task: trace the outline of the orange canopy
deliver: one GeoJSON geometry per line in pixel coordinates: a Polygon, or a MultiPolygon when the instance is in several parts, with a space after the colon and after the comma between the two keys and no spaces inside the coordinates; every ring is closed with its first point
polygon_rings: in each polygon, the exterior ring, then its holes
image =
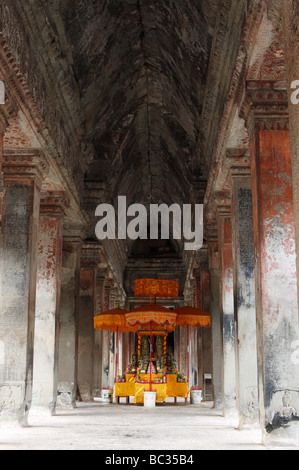
{"type": "Polygon", "coordinates": [[[118,331],[129,332],[134,330],[127,326],[125,316],[129,311],[124,309],[118,308],[114,308],[116,309],[109,310],[102,313],[95,317],[94,318],[94,325],[95,329],[105,330],[109,330],[114,332],[118,331]]]}
{"type": "Polygon", "coordinates": [[[149,305],[144,305],[136,308],[130,312],[125,315],[127,326],[133,328],[139,328],[146,327],[151,325],[153,329],[158,327],[166,329],[167,331],[171,331],[175,330],[177,314],[170,310],[165,307],[154,304],[149,305]]]}
{"type": "Polygon", "coordinates": [[[205,327],[207,328],[211,326],[210,314],[198,308],[190,307],[191,306],[186,306],[173,310],[177,315],[176,327],[177,326],[185,327],[192,326],[197,328],[201,327],[205,327]]]}

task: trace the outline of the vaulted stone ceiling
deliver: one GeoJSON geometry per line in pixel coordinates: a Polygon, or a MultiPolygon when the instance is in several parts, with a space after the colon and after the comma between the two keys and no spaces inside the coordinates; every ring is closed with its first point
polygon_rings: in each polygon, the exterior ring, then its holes
{"type": "MultiPolygon", "coordinates": [[[[213,152],[236,63],[247,12],[257,0],[37,0],[24,0],[11,3],[6,8],[15,9],[26,32],[35,60],[43,74],[41,95],[56,103],[58,111],[47,113],[48,107],[42,106],[45,121],[58,142],[62,141],[74,147],[72,153],[61,152],[63,162],[74,181],[85,208],[91,217],[100,202],[115,203],[118,195],[126,195],[129,203],[203,203],[209,172],[213,166],[213,152]]],[[[108,248],[109,256],[124,257],[127,247],[108,248]]],[[[89,236],[95,238],[94,226],[92,221],[89,236]]]]}
{"type": "Polygon", "coordinates": [[[81,167],[85,173],[86,200],[92,195],[98,194],[98,203],[102,190],[114,200],[117,195],[127,195],[129,202],[149,203],[154,202],[189,202],[195,189],[197,203],[202,198],[212,162],[211,157],[236,60],[247,10],[255,0],[78,0],[48,0],[44,2],[37,0],[26,0],[12,4],[17,10],[30,38],[32,47],[45,72],[45,79],[51,92],[59,86],[70,117],[68,123],[64,123],[64,132],[73,125],[73,138],[83,142],[81,149],[81,167]]]}
{"type": "Polygon", "coordinates": [[[195,164],[199,157],[199,128],[212,40],[213,29],[217,12],[217,1],[169,0],[160,1],[152,0],[81,0],[76,2],[76,9],[72,0],[65,0],[60,3],[60,9],[74,60],[75,73],[79,81],[87,133],[94,146],[95,156],[85,176],[86,182],[105,182],[112,197],[122,194],[127,196],[130,202],[148,203],[153,202],[188,202],[193,179],[204,178],[200,166],[195,164]]]}

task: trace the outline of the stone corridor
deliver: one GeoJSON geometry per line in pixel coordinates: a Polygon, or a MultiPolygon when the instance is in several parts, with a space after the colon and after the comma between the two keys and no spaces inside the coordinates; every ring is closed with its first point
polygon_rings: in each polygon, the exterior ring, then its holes
{"type": "Polygon", "coordinates": [[[299,131],[299,0],[0,0],[0,448],[134,448],[264,448],[298,446],[299,406],[299,131]],[[150,411],[139,407],[105,406],[99,402],[102,392],[124,382],[131,371],[142,392],[151,381],[153,362],[159,371],[156,385],[165,391],[167,376],[172,375],[176,399],[189,394],[178,388],[203,388],[203,400],[200,408],[167,405],[150,411]],[[153,351],[152,320],[135,331],[109,324],[109,329],[95,328],[94,318],[114,308],[129,311],[155,303],[170,317],[179,307],[189,307],[208,315],[209,324],[194,325],[192,315],[186,324],[156,322],[156,330],[165,337],[153,351]],[[136,280],[170,281],[179,287],[175,295],[135,295],[136,280]],[[152,207],[169,209],[153,231],[150,216],[152,207]],[[149,338],[140,361],[140,331],[149,338]],[[184,230],[174,215],[179,213],[184,230]],[[191,243],[203,239],[198,247],[191,243]]]}

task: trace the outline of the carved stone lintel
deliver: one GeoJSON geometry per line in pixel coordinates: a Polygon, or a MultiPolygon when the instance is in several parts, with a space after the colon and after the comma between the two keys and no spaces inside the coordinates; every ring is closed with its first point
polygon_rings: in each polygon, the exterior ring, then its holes
{"type": "Polygon", "coordinates": [[[70,207],[70,202],[64,191],[53,191],[43,192],[42,190],[41,197],[41,201],[40,214],[44,216],[55,217],[63,219],[66,213],[66,210],[70,207]]]}
{"type": "Polygon", "coordinates": [[[27,150],[22,152],[12,151],[6,151],[3,156],[3,171],[5,184],[8,185],[17,181],[24,184],[33,179],[40,188],[48,173],[49,169],[48,163],[47,163],[39,150],[27,150]]]}
{"type": "Polygon", "coordinates": [[[228,205],[221,205],[217,206],[217,216],[218,220],[223,218],[226,219],[231,217],[231,206],[230,204],[228,205]]]}
{"type": "Polygon", "coordinates": [[[81,255],[81,268],[90,269],[95,269],[99,267],[101,263],[103,255],[103,247],[98,243],[85,243],[82,248],[81,255]]]}
{"type": "Polygon", "coordinates": [[[270,81],[248,81],[241,105],[240,112],[240,117],[245,120],[249,134],[252,135],[255,126],[257,126],[261,129],[274,130],[283,130],[288,129],[288,101],[287,90],[283,88],[275,88],[282,84],[270,81]]]}
{"type": "Polygon", "coordinates": [[[226,165],[228,169],[230,177],[250,176],[250,156],[248,150],[234,150],[232,149],[227,151],[226,158],[226,165]]]}
{"type": "Polygon", "coordinates": [[[230,217],[231,215],[231,192],[229,191],[224,191],[222,192],[216,192],[215,195],[214,199],[215,207],[215,212],[217,220],[218,221],[220,217],[230,217]]]}
{"type": "Polygon", "coordinates": [[[212,243],[218,243],[218,227],[217,220],[215,219],[211,219],[213,220],[206,221],[205,226],[205,231],[204,235],[208,245],[209,245],[212,243]]]}

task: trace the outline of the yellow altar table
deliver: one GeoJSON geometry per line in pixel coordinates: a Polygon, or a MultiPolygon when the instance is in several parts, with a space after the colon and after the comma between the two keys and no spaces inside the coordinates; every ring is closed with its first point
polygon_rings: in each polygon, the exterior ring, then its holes
{"type": "Polygon", "coordinates": [[[181,383],[177,382],[177,375],[175,374],[171,374],[167,375],[167,397],[171,397],[178,398],[176,397],[188,398],[189,388],[189,384],[187,383],[181,383]]]}
{"type": "MultiPolygon", "coordinates": [[[[136,382],[135,385],[135,392],[134,403],[136,404],[143,403],[144,401],[144,391],[150,391],[150,383],[142,383],[136,382]]],[[[167,384],[165,383],[152,383],[151,390],[157,392],[156,401],[159,402],[165,402],[166,398],[166,394],[167,384]]]]}
{"type": "MultiPolygon", "coordinates": [[[[134,403],[136,404],[143,403],[144,399],[144,391],[150,391],[150,374],[139,374],[140,381],[136,381],[136,377],[132,374],[125,374],[126,382],[115,383],[115,396],[118,403],[120,397],[126,397],[128,402],[128,397],[134,396],[134,403]]],[[[177,383],[177,374],[171,374],[167,375],[167,383],[156,383],[162,376],[162,374],[152,374],[152,390],[157,392],[156,402],[165,402],[166,397],[174,397],[176,402],[176,397],[188,398],[188,383],[177,383]]]]}
{"type": "MultiPolygon", "coordinates": [[[[134,403],[136,404],[144,402],[144,391],[150,391],[150,374],[139,374],[140,380],[135,383],[135,394],[134,403]]],[[[152,374],[151,379],[152,377],[152,391],[157,391],[156,402],[165,402],[166,398],[166,383],[155,383],[156,381],[161,380],[163,374],[152,374]]]]}
{"type": "Polygon", "coordinates": [[[124,397],[128,398],[135,395],[135,375],[133,374],[126,374],[125,377],[126,381],[124,382],[116,382],[115,385],[115,396],[118,402],[120,397],[124,397]]]}

